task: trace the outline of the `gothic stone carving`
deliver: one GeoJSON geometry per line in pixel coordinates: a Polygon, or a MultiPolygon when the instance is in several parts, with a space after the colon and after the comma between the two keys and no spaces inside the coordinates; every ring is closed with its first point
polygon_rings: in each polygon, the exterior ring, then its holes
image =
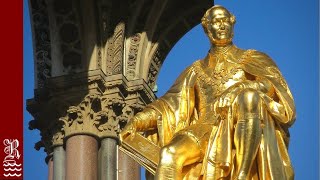
{"type": "Polygon", "coordinates": [[[46,80],[51,77],[51,63],[50,34],[48,17],[47,8],[47,4],[45,0],[32,0],[30,1],[31,9],[31,14],[33,29],[33,41],[35,46],[34,49],[34,53],[36,69],[37,85],[38,88],[43,88],[46,80]]]}
{"type": "Polygon", "coordinates": [[[131,80],[132,79],[134,79],[136,75],[136,71],[137,57],[139,46],[141,39],[141,35],[140,33],[136,33],[135,35],[130,38],[130,45],[128,53],[126,71],[126,77],[131,80]]]}

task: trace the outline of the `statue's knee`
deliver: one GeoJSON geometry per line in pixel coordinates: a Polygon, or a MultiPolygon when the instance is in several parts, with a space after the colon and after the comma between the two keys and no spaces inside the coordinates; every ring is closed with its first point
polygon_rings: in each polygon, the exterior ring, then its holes
{"type": "Polygon", "coordinates": [[[173,146],[167,145],[169,146],[165,146],[161,148],[160,153],[160,158],[161,160],[174,161],[176,153],[175,152],[175,148],[173,146]]]}
{"type": "Polygon", "coordinates": [[[260,109],[261,99],[258,91],[257,91],[253,89],[244,89],[238,96],[238,102],[240,110],[241,111],[250,112],[254,112],[259,110],[260,109]]]}
{"type": "Polygon", "coordinates": [[[169,145],[162,147],[160,151],[160,163],[163,165],[167,164],[168,165],[172,165],[176,167],[182,167],[185,161],[185,157],[183,153],[182,155],[180,150],[179,152],[179,147],[177,147],[172,144],[170,145],[169,143],[169,145]]]}

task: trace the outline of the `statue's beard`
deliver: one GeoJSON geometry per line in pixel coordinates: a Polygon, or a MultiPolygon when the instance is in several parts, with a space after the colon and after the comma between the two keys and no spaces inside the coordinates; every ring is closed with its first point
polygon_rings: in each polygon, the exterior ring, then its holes
{"type": "Polygon", "coordinates": [[[219,40],[214,38],[212,35],[212,33],[208,33],[209,38],[211,43],[214,45],[219,46],[223,46],[227,45],[231,43],[233,38],[233,32],[230,38],[224,39],[219,39],[219,40]]]}

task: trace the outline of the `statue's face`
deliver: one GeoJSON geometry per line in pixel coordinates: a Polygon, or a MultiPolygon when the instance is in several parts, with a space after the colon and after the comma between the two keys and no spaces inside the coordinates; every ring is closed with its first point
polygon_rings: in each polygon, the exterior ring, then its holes
{"type": "Polygon", "coordinates": [[[220,8],[219,8],[212,11],[211,12],[211,16],[212,20],[208,27],[209,37],[212,43],[216,45],[223,45],[227,44],[231,42],[233,37],[233,24],[230,20],[230,13],[224,9],[220,8]]]}

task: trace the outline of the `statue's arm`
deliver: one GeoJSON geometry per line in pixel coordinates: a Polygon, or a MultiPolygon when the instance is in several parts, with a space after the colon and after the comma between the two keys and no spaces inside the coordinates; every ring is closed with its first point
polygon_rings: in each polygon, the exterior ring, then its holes
{"type": "Polygon", "coordinates": [[[133,134],[137,131],[143,132],[144,131],[152,130],[157,128],[157,123],[162,120],[163,116],[162,116],[164,109],[168,110],[172,109],[172,111],[178,111],[181,106],[183,100],[187,99],[192,98],[187,95],[194,83],[189,79],[194,79],[194,73],[191,66],[189,67],[179,76],[172,87],[168,91],[165,95],[161,97],[157,100],[148,105],[143,111],[138,113],[132,118],[130,120],[122,131],[120,135],[123,138],[131,134],[133,134]]]}
{"type": "Polygon", "coordinates": [[[121,132],[120,134],[120,138],[121,140],[125,138],[131,134],[133,135],[137,132],[135,131],[145,131],[155,129],[157,126],[157,120],[161,119],[161,114],[155,110],[151,108],[146,108],[141,112],[137,113],[133,118],[131,118],[125,127],[121,132]]]}

